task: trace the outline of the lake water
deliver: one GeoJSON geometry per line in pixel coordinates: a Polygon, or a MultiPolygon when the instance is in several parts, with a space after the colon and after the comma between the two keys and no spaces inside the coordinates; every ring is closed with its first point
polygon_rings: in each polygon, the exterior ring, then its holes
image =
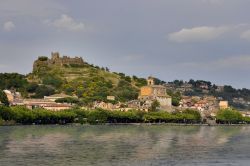
{"type": "Polygon", "coordinates": [[[58,126],[24,126],[0,127],[0,166],[38,166],[42,165],[49,166],[86,166],[90,165],[107,166],[135,166],[139,165],[144,166],[175,165],[194,166],[192,165],[203,166],[223,165],[228,166],[250,165],[250,126],[216,126],[212,127],[206,126],[173,126],[157,125],[149,126],[145,125],[139,126],[128,125],[118,126],[58,126]]]}

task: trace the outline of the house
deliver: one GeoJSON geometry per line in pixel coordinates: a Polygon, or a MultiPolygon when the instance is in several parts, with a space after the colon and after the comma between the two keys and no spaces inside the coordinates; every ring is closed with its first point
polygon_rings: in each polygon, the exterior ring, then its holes
{"type": "Polygon", "coordinates": [[[93,104],[93,108],[96,109],[94,108],[99,108],[107,110],[116,110],[120,108],[120,104],[119,103],[117,104],[107,103],[102,101],[98,102],[100,101],[95,101],[93,104]]]}
{"type": "Polygon", "coordinates": [[[242,111],[241,113],[243,117],[250,117],[250,111],[243,111],[245,112],[242,111]]]}
{"type": "Polygon", "coordinates": [[[14,94],[9,90],[3,90],[3,91],[6,95],[9,102],[10,103],[12,103],[14,100],[14,94]]]}
{"type": "Polygon", "coordinates": [[[198,102],[194,104],[194,107],[198,110],[202,112],[205,110],[208,110],[208,106],[209,106],[208,102],[205,100],[202,100],[198,101],[198,102]]]}
{"type": "Polygon", "coordinates": [[[115,96],[107,96],[107,100],[115,101],[113,100],[115,100],[115,96]]]}
{"type": "Polygon", "coordinates": [[[15,90],[4,90],[3,92],[5,93],[9,102],[11,106],[16,105],[23,105],[23,100],[20,92],[16,92],[15,90]]]}
{"type": "Polygon", "coordinates": [[[223,92],[224,90],[224,86],[217,86],[216,91],[217,92],[223,92]]]}
{"type": "Polygon", "coordinates": [[[42,99],[25,99],[23,102],[23,103],[26,107],[30,109],[41,108],[53,111],[59,111],[68,109],[72,108],[72,105],[68,104],[63,104],[54,102],[54,101],[42,99]]]}
{"type": "Polygon", "coordinates": [[[225,109],[229,108],[228,103],[228,101],[220,101],[219,104],[219,108],[221,109],[225,109]]]}
{"type": "Polygon", "coordinates": [[[213,96],[205,96],[201,97],[195,96],[183,96],[181,101],[180,102],[180,106],[178,106],[182,109],[194,109],[199,111],[203,117],[206,117],[211,116],[212,113],[216,114],[216,113],[218,110],[218,103],[219,103],[217,99],[213,96]]]}

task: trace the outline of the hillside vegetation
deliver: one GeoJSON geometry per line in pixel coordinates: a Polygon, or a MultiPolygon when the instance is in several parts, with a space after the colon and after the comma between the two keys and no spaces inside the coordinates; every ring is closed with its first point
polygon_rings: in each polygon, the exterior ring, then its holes
{"type": "Polygon", "coordinates": [[[110,72],[108,68],[101,68],[97,66],[91,65],[85,62],[84,65],[70,65],[47,67],[46,68],[42,67],[26,76],[14,73],[9,74],[5,73],[0,75],[3,78],[1,82],[1,89],[15,89],[21,92],[25,96],[23,97],[40,98],[57,93],[65,93],[65,94],[78,96],[81,105],[86,105],[94,101],[105,101],[107,97],[111,95],[116,97],[116,101],[126,101],[136,99],[138,96],[139,88],[144,85],[146,85],[146,80],[142,78],[138,78],[135,76],[131,77],[126,75],[122,73],[116,73],[110,72]]]}

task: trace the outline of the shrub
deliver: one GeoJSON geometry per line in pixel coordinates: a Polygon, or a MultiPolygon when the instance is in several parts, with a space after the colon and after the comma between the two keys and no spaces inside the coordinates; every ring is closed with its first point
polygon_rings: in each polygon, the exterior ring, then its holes
{"type": "Polygon", "coordinates": [[[89,111],[87,114],[87,121],[91,124],[106,123],[108,118],[108,112],[100,109],[96,109],[98,110],[89,111]]]}
{"type": "Polygon", "coordinates": [[[37,59],[40,61],[47,61],[48,59],[49,58],[45,56],[41,56],[37,59]]]}

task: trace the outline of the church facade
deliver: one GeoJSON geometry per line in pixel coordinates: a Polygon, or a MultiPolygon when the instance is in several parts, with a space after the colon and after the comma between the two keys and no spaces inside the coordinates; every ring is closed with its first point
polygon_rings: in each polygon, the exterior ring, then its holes
{"type": "Polygon", "coordinates": [[[171,97],[167,95],[165,86],[160,85],[155,85],[153,77],[149,77],[147,81],[148,85],[146,86],[141,87],[140,91],[140,95],[139,95],[138,99],[148,105],[152,105],[150,104],[155,100],[157,100],[160,104],[160,109],[163,110],[171,110],[172,102],[172,101],[171,97]]]}

